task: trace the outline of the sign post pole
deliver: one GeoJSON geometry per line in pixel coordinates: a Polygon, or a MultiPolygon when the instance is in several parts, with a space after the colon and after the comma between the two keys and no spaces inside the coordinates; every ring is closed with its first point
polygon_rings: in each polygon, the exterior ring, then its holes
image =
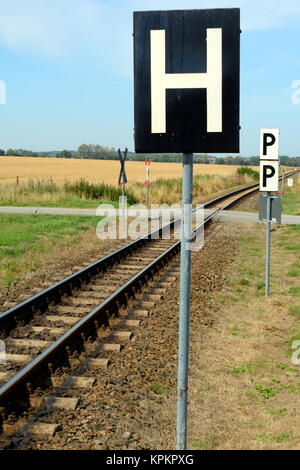
{"type": "MultiPolygon", "coordinates": [[[[271,223],[276,220],[275,214],[273,215],[274,204],[278,206],[276,199],[279,201],[278,197],[272,196],[272,192],[278,192],[279,188],[279,129],[261,129],[260,134],[260,191],[264,191],[267,193],[266,198],[266,213],[263,219],[266,223],[266,260],[265,283],[265,295],[267,298],[270,294],[270,252],[271,230],[271,223]]],[[[284,173],[283,175],[283,182],[284,180],[284,173]]]]}
{"type": "Polygon", "coordinates": [[[177,414],[177,450],[185,450],[187,438],[187,414],[188,392],[188,367],[189,345],[190,302],[191,252],[192,216],[192,199],[193,177],[193,154],[183,154],[182,218],[181,227],[181,248],[180,271],[180,298],[179,321],[179,335],[178,358],[178,391],[177,414]]]}
{"type": "Polygon", "coordinates": [[[168,153],[177,154],[183,152],[182,224],[180,272],[180,297],[179,320],[177,431],[177,450],[185,450],[187,442],[188,375],[191,257],[193,153],[239,153],[240,115],[240,10],[236,8],[219,9],[150,11],[134,11],[134,137],[136,154],[168,153]]]}
{"type": "Polygon", "coordinates": [[[269,191],[267,194],[267,212],[266,233],[266,265],[265,286],[265,293],[266,297],[268,297],[270,293],[270,249],[271,227],[271,194],[269,191]]]}

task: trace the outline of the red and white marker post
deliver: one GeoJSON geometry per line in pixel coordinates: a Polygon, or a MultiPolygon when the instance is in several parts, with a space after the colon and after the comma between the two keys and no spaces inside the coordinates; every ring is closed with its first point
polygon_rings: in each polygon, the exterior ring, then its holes
{"type": "Polygon", "coordinates": [[[145,163],[146,175],[145,183],[144,184],[146,188],[146,206],[148,210],[149,200],[149,189],[151,185],[150,182],[150,168],[151,160],[149,159],[145,159],[145,163]]]}

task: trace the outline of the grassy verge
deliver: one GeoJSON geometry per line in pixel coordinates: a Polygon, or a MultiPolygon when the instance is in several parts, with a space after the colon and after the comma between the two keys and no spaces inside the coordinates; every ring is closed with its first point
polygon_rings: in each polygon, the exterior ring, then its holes
{"type": "Polygon", "coordinates": [[[293,178],[294,182],[293,187],[288,187],[286,183],[286,185],[284,190],[283,201],[283,213],[294,215],[300,215],[300,175],[298,174],[293,178]]]}
{"type": "MultiPolygon", "coordinates": [[[[5,206],[19,206],[48,207],[95,208],[101,203],[112,203],[117,205],[122,192],[120,188],[115,186],[102,183],[95,184],[82,180],[73,183],[65,182],[63,185],[50,180],[30,180],[26,182],[4,184],[0,185],[0,205],[5,206]]],[[[194,178],[194,202],[202,202],[215,195],[221,194],[227,190],[234,189],[253,182],[251,175],[238,173],[226,176],[214,175],[196,175],[194,178]]],[[[180,202],[182,190],[182,178],[171,178],[169,179],[159,179],[154,182],[150,189],[150,203],[160,204],[164,203],[171,204],[180,202]]],[[[135,203],[145,203],[145,188],[143,183],[129,183],[126,187],[127,202],[131,205],[135,203]]]]}
{"type": "MultiPolygon", "coordinates": [[[[122,193],[122,188],[103,183],[93,184],[81,179],[74,183],[66,182],[62,184],[57,183],[50,179],[48,180],[31,180],[17,184],[15,183],[0,185],[0,205],[7,206],[24,206],[82,208],[95,208],[101,203],[112,203],[116,206],[122,193]]],[[[132,204],[138,202],[131,191],[127,191],[128,204],[132,204]]]]}
{"type": "Polygon", "coordinates": [[[195,345],[191,369],[192,382],[190,398],[191,406],[190,448],[201,449],[298,449],[300,444],[299,420],[300,400],[300,366],[292,362],[292,354],[300,356],[300,342],[295,350],[291,348],[300,338],[299,320],[300,316],[300,264],[299,260],[300,246],[300,226],[282,226],[272,233],[272,262],[271,295],[267,300],[264,295],[264,249],[265,231],[263,225],[249,225],[239,226],[241,234],[238,239],[238,256],[236,256],[225,288],[208,295],[214,300],[219,311],[214,328],[206,334],[202,344],[195,345]]]}
{"type": "Polygon", "coordinates": [[[0,214],[0,222],[1,226],[0,239],[0,287],[7,286],[23,277],[26,272],[31,271],[44,264],[48,263],[54,252],[59,256],[70,246],[78,242],[79,238],[84,236],[89,239],[97,240],[95,235],[96,225],[99,218],[94,217],[74,216],[28,215],[20,215],[0,214]]]}
{"type": "MultiPolygon", "coordinates": [[[[241,174],[237,172],[236,174],[226,176],[214,175],[196,175],[193,179],[193,199],[194,203],[203,202],[213,197],[223,193],[227,190],[233,190],[248,184],[253,184],[253,178],[247,174],[241,174]]],[[[171,179],[159,179],[150,187],[150,203],[161,204],[171,204],[180,203],[182,192],[182,178],[173,178],[171,179]]],[[[145,198],[145,189],[142,183],[132,183],[129,187],[135,197],[138,201],[143,203],[145,198]]]]}

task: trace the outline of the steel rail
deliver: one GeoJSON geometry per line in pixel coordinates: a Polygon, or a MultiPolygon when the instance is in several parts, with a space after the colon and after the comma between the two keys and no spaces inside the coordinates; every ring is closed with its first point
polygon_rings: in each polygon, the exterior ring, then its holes
{"type": "MultiPolygon", "coordinates": [[[[28,323],[37,311],[43,312],[47,310],[49,304],[54,303],[58,303],[63,295],[72,295],[72,289],[80,288],[83,283],[90,282],[92,277],[102,272],[119,263],[124,258],[143,246],[151,239],[159,238],[165,229],[174,228],[175,224],[180,222],[181,218],[179,216],[170,223],[131,242],[71,275],[43,290],[37,294],[11,308],[0,315],[0,331],[2,336],[6,335],[17,326],[18,321],[24,321],[28,323]]],[[[208,208],[212,205],[246,190],[257,187],[257,183],[217,197],[205,203],[203,208],[208,208]]]]}
{"type": "MultiPolygon", "coordinates": [[[[127,306],[131,299],[135,297],[136,293],[141,291],[143,285],[153,278],[165,264],[179,252],[182,240],[179,240],[148,265],[136,274],[96,307],[45,350],[34,359],[4,385],[0,389],[0,407],[5,414],[15,407],[17,402],[23,408],[28,406],[32,389],[29,385],[34,383],[35,388],[45,382],[46,377],[50,380],[50,365],[54,366],[58,362],[61,366],[62,362],[69,365],[69,357],[73,349],[80,350],[84,348],[84,343],[87,337],[96,337],[99,326],[106,323],[110,314],[122,307],[127,306]]],[[[193,230],[191,240],[196,237],[197,233],[210,223],[219,212],[239,202],[242,198],[239,198],[216,210],[205,218],[204,222],[193,230]]],[[[252,188],[254,189],[257,185],[253,185],[246,187],[218,197],[206,204],[205,207],[221,201],[231,196],[252,188]]],[[[58,283],[51,287],[56,287],[71,281],[80,273],[85,272],[90,268],[101,264],[102,259],[58,283]]],[[[136,246],[136,242],[146,241],[152,234],[148,234],[146,239],[141,238],[116,251],[113,256],[126,248],[136,246]]],[[[48,289],[15,307],[20,307],[34,299],[43,297],[51,288],[48,289]]],[[[14,308],[1,315],[2,316],[16,310],[14,308]]],[[[165,226],[152,233],[162,232],[165,226]]],[[[113,255],[107,255],[105,259],[111,260],[113,255]]],[[[173,225],[177,220],[168,225],[173,225]]]]}
{"type": "MultiPolygon", "coordinates": [[[[43,290],[37,294],[11,308],[0,315],[0,332],[2,337],[6,335],[17,326],[18,321],[23,321],[28,322],[37,311],[45,312],[50,303],[58,303],[63,295],[71,295],[73,289],[80,288],[82,284],[90,281],[93,276],[105,271],[112,266],[119,263],[121,260],[147,243],[150,238],[154,239],[160,236],[165,229],[174,227],[174,225],[180,221],[179,217],[170,223],[131,242],[71,275],[43,290]]],[[[257,183],[222,195],[204,203],[204,208],[207,208],[230,197],[251,189],[255,190],[258,186],[257,183]]],[[[224,210],[235,204],[234,200],[232,203],[228,204],[224,210]]],[[[297,170],[284,176],[285,178],[297,172],[297,170]]],[[[250,196],[247,192],[244,197],[250,196]]]]}
{"type": "MultiPolygon", "coordinates": [[[[22,400],[27,402],[29,393],[28,384],[34,380],[38,387],[38,382],[43,382],[49,373],[48,366],[55,363],[58,357],[61,362],[64,356],[67,358],[70,354],[70,347],[77,348],[85,341],[82,334],[95,336],[99,327],[99,321],[105,323],[110,312],[128,304],[130,298],[134,297],[136,293],[140,291],[143,285],[149,281],[162,267],[170,259],[174,257],[180,250],[181,241],[179,239],[177,242],[160,255],[152,262],[131,278],[88,314],[80,320],[62,336],[44,351],[40,354],[4,385],[0,389],[0,407],[5,407],[6,411],[13,405],[14,406],[18,395],[22,394],[22,400]],[[37,375],[39,379],[37,383],[36,379],[37,375]]],[[[211,222],[213,217],[223,209],[217,209],[204,220],[193,232],[194,237],[201,227],[202,228],[211,222]]]]}

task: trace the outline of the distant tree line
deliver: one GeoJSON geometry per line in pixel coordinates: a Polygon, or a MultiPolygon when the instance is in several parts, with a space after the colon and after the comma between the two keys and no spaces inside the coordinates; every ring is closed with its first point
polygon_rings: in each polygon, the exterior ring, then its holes
{"type": "MultiPolygon", "coordinates": [[[[22,156],[39,157],[62,158],[77,158],[86,159],[109,160],[118,160],[118,153],[116,148],[99,145],[89,144],[83,144],[78,147],[77,151],[73,150],[69,150],[42,152],[37,152],[21,149],[9,149],[6,151],[0,148],[0,156],[22,156]]],[[[227,165],[250,166],[259,166],[259,156],[246,157],[238,156],[229,156],[218,158],[207,154],[203,155],[195,154],[194,158],[194,162],[198,164],[218,164],[227,165]]],[[[133,161],[144,161],[145,158],[149,158],[154,162],[175,162],[177,163],[182,161],[182,154],[137,154],[133,152],[128,152],[127,159],[133,161]]],[[[287,166],[300,167],[300,157],[295,157],[281,156],[280,159],[281,164],[287,166]]]]}
{"type": "Polygon", "coordinates": [[[111,148],[100,145],[88,144],[83,144],[78,147],[77,151],[77,155],[79,158],[96,159],[109,159],[113,160],[118,158],[117,150],[113,147],[111,148]]]}

